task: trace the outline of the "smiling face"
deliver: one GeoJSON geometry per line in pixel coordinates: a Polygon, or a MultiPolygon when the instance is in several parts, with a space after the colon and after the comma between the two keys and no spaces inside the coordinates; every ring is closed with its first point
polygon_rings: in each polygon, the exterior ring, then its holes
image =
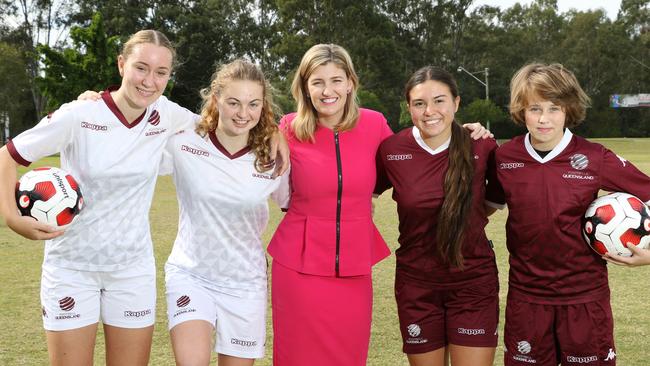
{"type": "Polygon", "coordinates": [[[170,78],[172,70],[172,61],[173,57],[171,52],[168,48],[150,43],[142,43],[134,46],[132,52],[125,58],[122,54],[118,58],[118,67],[122,78],[122,82],[120,87],[116,94],[118,98],[124,100],[130,109],[135,111],[142,110],[146,108],[162,95],[170,78]]]}
{"type": "Polygon", "coordinates": [[[263,107],[264,89],[260,83],[247,80],[232,80],[227,83],[217,98],[217,105],[219,112],[219,120],[217,126],[217,131],[230,138],[236,137],[247,140],[250,132],[259,122],[263,107]]]}
{"type": "Polygon", "coordinates": [[[315,68],[314,72],[310,75],[307,81],[307,91],[312,104],[316,110],[319,123],[331,128],[335,126],[341,121],[344,111],[348,95],[351,91],[353,86],[352,82],[347,76],[345,71],[334,63],[330,62],[315,68]]]}
{"type": "Polygon", "coordinates": [[[561,106],[557,105],[550,101],[539,98],[534,98],[525,108],[525,121],[526,127],[530,133],[531,143],[534,148],[541,151],[549,151],[559,144],[563,137],[566,118],[566,114],[561,106]]]}
{"type": "Polygon", "coordinates": [[[408,108],[413,124],[419,131],[425,142],[431,147],[435,149],[441,145],[451,137],[451,127],[454,120],[455,113],[459,107],[460,97],[453,97],[449,87],[444,83],[433,80],[426,80],[425,82],[415,85],[409,92],[409,103],[408,108]]]}

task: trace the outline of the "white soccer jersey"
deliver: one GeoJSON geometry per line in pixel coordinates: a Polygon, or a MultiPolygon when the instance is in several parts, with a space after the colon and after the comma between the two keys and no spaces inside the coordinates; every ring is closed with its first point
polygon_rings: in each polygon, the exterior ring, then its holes
{"type": "Polygon", "coordinates": [[[255,154],[245,149],[231,156],[221,145],[213,133],[203,137],[190,129],[171,137],[167,146],[165,159],[162,164],[161,174],[173,174],[180,208],[178,234],[166,266],[167,270],[181,270],[189,273],[211,287],[230,294],[248,297],[266,293],[266,273],[267,265],[261,237],[268,221],[268,199],[270,195],[280,207],[287,207],[289,198],[289,176],[286,172],[281,178],[271,179],[271,171],[260,173],[254,169],[255,154]]]}
{"type": "Polygon", "coordinates": [[[168,138],[178,131],[193,125],[199,116],[162,96],[153,103],[135,123],[129,125],[108,92],[104,92],[100,101],[76,101],[64,105],[33,128],[17,136],[7,145],[10,153],[17,162],[26,165],[41,158],[60,152],[61,167],[71,173],[79,183],[84,199],[85,206],[83,210],[62,236],[46,242],[44,264],[83,271],[110,271],[123,269],[134,263],[145,260],[154,261],[148,216],[162,153],[168,138]]]}

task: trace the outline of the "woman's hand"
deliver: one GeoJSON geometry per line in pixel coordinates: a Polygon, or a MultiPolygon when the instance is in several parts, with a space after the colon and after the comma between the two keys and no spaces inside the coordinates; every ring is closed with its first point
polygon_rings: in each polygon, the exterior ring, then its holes
{"type": "Polygon", "coordinates": [[[80,94],[77,98],[77,100],[86,100],[97,101],[101,99],[102,92],[99,92],[87,90],[80,94]]]}
{"type": "Polygon", "coordinates": [[[494,136],[492,133],[478,122],[474,123],[466,123],[461,126],[469,131],[470,131],[470,137],[475,140],[482,139],[493,138],[494,136]]]}
{"type": "Polygon", "coordinates": [[[632,252],[632,256],[628,257],[607,253],[601,257],[611,263],[618,265],[630,267],[634,267],[639,266],[646,265],[650,264],[650,250],[638,248],[636,245],[628,245],[627,248],[632,252]]]}
{"type": "Polygon", "coordinates": [[[271,140],[271,159],[275,161],[275,168],[273,174],[272,173],[273,178],[283,175],[289,167],[290,163],[290,153],[288,144],[283,134],[279,131],[274,134],[271,140]]]}
{"type": "Polygon", "coordinates": [[[7,226],[20,235],[26,238],[34,240],[48,240],[63,235],[64,231],[43,223],[37,221],[33,218],[28,216],[12,215],[6,219],[7,226]]]}

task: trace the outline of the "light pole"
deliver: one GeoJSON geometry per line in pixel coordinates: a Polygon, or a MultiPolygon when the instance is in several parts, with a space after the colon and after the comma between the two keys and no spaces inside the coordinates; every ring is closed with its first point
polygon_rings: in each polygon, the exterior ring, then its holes
{"type": "MultiPolygon", "coordinates": [[[[468,74],[485,87],[485,100],[489,102],[489,68],[486,67],[484,70],[474,72],[470,72],[462,66],[457,67],[457,72],[464,72],[468,74]],[[481,74],[484,73],[485,75],[485,81],[482,80],[475,76],[475,74],[481,74]]],[[[489,129],[490,128],[490,124],[489,119],[487,122],[486,120],[487,129],[489,129]]]]}

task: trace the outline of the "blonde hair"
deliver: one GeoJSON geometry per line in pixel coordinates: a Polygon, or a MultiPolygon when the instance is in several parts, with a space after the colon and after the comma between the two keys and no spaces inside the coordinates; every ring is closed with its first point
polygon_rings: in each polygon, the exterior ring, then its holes
{"type": "Polygon", "coordinates": [[[550,101],[557,105],[561,106],[566,115],[565,126],[569,128],[574,127],[583,122],[586,116],[586,110],[590,105],[590,99],[581,87],[573,73],[560,64],[553,64],[531,63],[518,70],[513,77],[510,84],[511,94],[509,109],[513,121],[519,125],[525,125],[525,110],[535,98],[539,98],[550,101]]]}
{"type": "Polygon", "coordinates": [[[123,46],[120,55],[126,59],[132,54],[134,49],[137,45],[147,43],[167,48],[172,53],[172,69],[176,68],[178,62],[175,48],[167,37],[161,32],[154,30],[140,30],[131,36],[123,46]]]}
{"type": "Polygon", "coordinates": [[[263,95],[262,110],[259,122],[250,132],[247,143],[256,156],[255,167],[257,171],[262,172],[270,169],[273,163],[270,156],[270,140],[278,129],[275,119],[275,112],[277,108],[273,103],[271,86],[261,70],[253,64],[243,59],[239,59],[218,67],[211,79],[209,87],[202,89],[199,94],[203,98],[200,122],[196,128],[196,132],[203,135],[214,132],[218,126],[219,114],[217,100],[228,83],[234,81],[254,81],[263,87],[263,95]]]}
{"type": "Polygon", "coordinates": [[[352,82],[352,88],[347,97],[341,121],[335,127],[336,131],[345,131],[351,129],[355,126],[359,115],[359,106],[357,98],[357,91],[359,83],[352,61],[348,53],[343,47],[333,44],[317,44],[309,49],[304,55],[294,77],[291,88],[292,94],[297,103],[297,114],[291,125],[296,138],[300,141],[313,140],[317,122],[317,112],[309,97],[307,82],[317,67],[332,63],[346,72],[347,78],[352,82]]]}

